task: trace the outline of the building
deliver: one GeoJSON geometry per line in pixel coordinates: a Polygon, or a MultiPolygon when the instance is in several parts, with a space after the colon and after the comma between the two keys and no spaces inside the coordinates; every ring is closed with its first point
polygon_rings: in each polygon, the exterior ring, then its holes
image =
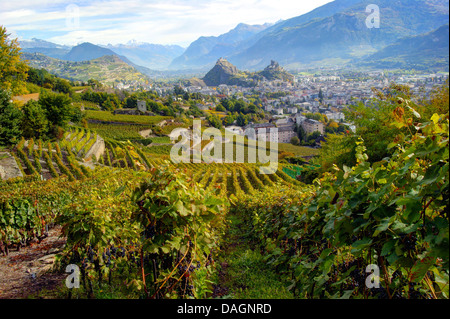
{"type": "Polygon", "coordinates": [[[290,143],[292,138],[297,135],[295,131],[294,130],[294,125],[290,124],[286,125],[282,125],[278,127],[278,142],[281,143],[290,143]]]}
{"type": "Polygon", "coordinates": [[[304,121],[307,119],[304,115],[300,114],[296,114],[295,119],[295,121],[297,125],[301,125],[303,122],[304,121]]]}
{"type": "Polygon", "coordinates": [[[275,125],[270,123],[264,123],[260,124],[255,124],[249,125],[244,128],[245,129],[245,133],[249,139],[266,141],[274,142],[278,142],[278,130],[277,130],[275,125]]]}
{"type": "Polygon", "coordinates": [[[303,121],[301,125],[307,134],[311,134],[317,131],[321,133],[323,136],[324,132],[324,127],[323,123],[320,122],[312,119],[307,119],[303,121]]]}

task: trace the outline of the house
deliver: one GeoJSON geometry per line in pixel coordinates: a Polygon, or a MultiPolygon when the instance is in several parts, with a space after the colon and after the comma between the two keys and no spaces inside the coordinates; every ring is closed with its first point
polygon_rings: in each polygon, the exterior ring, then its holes
{"type": "Polygon", "coordinates": [[[295,119],[295,121],[297,125],[301,125],[303,122],[303,121],[307,119],[304,115],[300,114],[296,114],[295,119]]]}
{"type": "Polygon", "coordinates": [[[296,114],[298,111],[297,107],[288,107],[287,110],[288,113],[291,114],[296,114]]]}
{"type": "Polygon", "coordinates": [[[317,131],[321,133],[323,136],[324,132],[324,127],[323,123],[320,122],[312,119],[307,119],[303,121],[301,125],[307,134],[311,134],[317,131]]]}
{"type": "Polygon", "coordinates": [[[246,134],[249,139],[254,139],[252,140],[260,139],[263,141],[278,142],[278,130],[277,130],[275,125],[271,123],[264,123],[260,124],[255,124],[249,125],[244,128],[247,131],[246,134]],[[252,133],[252,129],[254,130],[252,133]]]}
{"type": "Polygon", "coordinates": [[[288,124],[286,125],[282,125],[278,126],[278,143],[290,143],[291,139],[298,134],[294,131],[294,125],[292,124],[288,124]]]}
{"type": "Polygon", "coordinates": [[[271,112],[273,110],[273,106],[271,105],[266,105],[264,108],[266,112],[271,112]]]}
{"type": "Polygon", "coordinates": [[[278,109],[273,110],[275,111],[275,114],[279,115],[283,115],[284,113],[282,108],[278,109]]]}

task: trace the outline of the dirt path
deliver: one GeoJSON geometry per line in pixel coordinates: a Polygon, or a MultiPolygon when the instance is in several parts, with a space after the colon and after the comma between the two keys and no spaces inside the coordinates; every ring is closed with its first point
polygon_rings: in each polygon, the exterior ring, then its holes
{"type": "MultiPolygon", "coordinates": [[[[0,256],[0,299],[23,299],[35,296],[45,290],[54,290],[63,284],[67,274],[63,273],[53,273],[48,271],[52,268],[55,256],[62,248],[65,242],[65,238],[60,238],[61,231],[61,227],[56,227],[49,231],[49,236],[44,239],[39,243],[32,243],[28,246],[20,249],[20,251],[13,250],[9,252],[8,256],[0,256]]],[[[47,299],[52,294],[46,294],[47,299]]]]}

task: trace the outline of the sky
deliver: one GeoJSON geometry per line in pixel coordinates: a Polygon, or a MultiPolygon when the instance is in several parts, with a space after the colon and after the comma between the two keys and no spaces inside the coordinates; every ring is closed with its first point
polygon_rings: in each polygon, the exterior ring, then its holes
{"type": "Polygon", "coordinates": [[[37,38],[60,44],[75,45],[85,42],[104,45],[111,44],[123,44],[133,41],[167,45],[174,44],[186,47],[201,36],[217,36],[227,32],[240,23],[253,24],[273,23],[301,15],[332,0],[211,0],[115,0],[73,1],[51,0],[0,0],[0,24],[5,27],[12,38],[27,39],[37,38]]]}

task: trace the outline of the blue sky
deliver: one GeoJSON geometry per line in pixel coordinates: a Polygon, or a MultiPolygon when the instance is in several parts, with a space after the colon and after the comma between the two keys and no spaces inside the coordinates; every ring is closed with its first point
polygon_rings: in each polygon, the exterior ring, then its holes
{"type": "Polygon", "coordinates": [[[21,39],[38,38],[61,44],[75,45],[84,42],[91,42],[97,44],[113,44],[126,43],[131,40],[160,44],[176,44],[186,47],[200,36],[217,36],[230,30],[240,23],[255,24],[271,23],[301,15],[332,0],[315,0],[311,1],[293,0],[221,0],[217,1],[207,0],[104,0],[82,1],[42,0],[24,0],[18,1],[0,0],[0,25],[4,25],[12,36],[21,39]]]}

